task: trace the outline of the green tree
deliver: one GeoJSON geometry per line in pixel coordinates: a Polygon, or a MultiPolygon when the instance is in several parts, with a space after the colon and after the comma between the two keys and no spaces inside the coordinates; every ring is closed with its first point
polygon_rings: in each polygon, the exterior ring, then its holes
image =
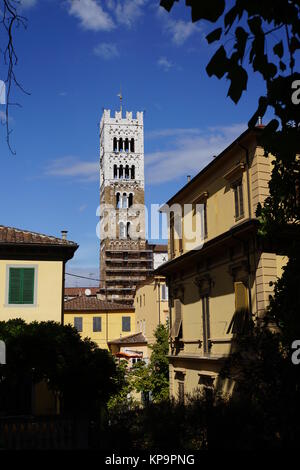
{"type": "Polygon", "coordinates": [[[158,325],[154,333],[155,343],[151,346],[152,352],[149,365],[142,361],[137,361],[130,369],[125,361],[121,361],[117,368],[118,371],[117,376],[118,391],[109,401],[108,406],[109,410],[118,410],[134,408],[138,405],[138,401],[134,397],[135,393],[151,394],[153,402],[157,403],[168,399],[169,393],[169,365],[167,356],[169,347],[168,340],[168,326],[158,325]]]}
{"type": "Polygon", "coordinates": [[[60,397],[63,413],[77,413],[93,414],[98,412],[116,389],[116,383],[114,379],[116,372],[115,364],[111,355],[107,351],[99,349],[96,344],[88,339],[82,340],[76,329],[68,325],[64,326],[51,321],[26,323],[21,318],[0,323],[0,339],[6,342],[7,358],[7,364],[1,369],[0,395],[2,404],[6,402],[9,397],[9,390],[17,389],[21,383],[37,383],[43,380],[47,382],[49,389],[54,391],[60,397]]]}
{"type": "Polygon", "coordinates": [[[157,327],[154,333],[154,336],[156,340],[152,347],[151,346],[152,352],[150,362],[151,389],[152,391],[153,401],[158,402],[167,399],[169,395],[169,364],[167,356],[169,349],[168,337],[169,333],[168,331],[168,327],[161,324],[157,326],[157,327]]]}

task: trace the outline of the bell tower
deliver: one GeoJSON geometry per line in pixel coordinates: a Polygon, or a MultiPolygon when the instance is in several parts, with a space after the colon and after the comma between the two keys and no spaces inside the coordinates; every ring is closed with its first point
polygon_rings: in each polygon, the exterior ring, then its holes
{"type": "Polygon", "coordinates": [[[126,111],[125,117],[122,116],[122,108],[111,117],[111,111],[104,109],[100,124],[100,209],[101,215],[100,226],[109,225],[113,230],[104,236],[102,231],[100,243],[100,290],[101,298],[121,303],[132,303],[136,287],[152,271],[153,265],[152,251],[148,247],[145,238],[144,185],[144,145],[143,112],[137,112],[135,118],[131,112],[126,111]]]}

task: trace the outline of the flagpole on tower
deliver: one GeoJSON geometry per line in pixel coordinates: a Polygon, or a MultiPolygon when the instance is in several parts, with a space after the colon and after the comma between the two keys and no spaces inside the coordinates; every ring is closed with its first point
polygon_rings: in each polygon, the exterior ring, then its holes
{"type": "Polygon", "coordinates": [[[122,97],[123,99],[122,95],[121,86],[120,87],[120,93],[117,95],[120,99],[120,111],[122,115],[122,97]]]}

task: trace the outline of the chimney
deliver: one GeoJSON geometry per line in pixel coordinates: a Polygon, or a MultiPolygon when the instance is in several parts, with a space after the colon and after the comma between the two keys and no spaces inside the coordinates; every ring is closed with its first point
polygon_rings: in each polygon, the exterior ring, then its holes
{"type": "Polygon", "coordinates": [[[258,118],[258,126],[262,126],[262,118],[260,115],[258,118]]]}
{"type": "Polygon", "coordinates": [[[66,230],[61,230],[61,237],[63,240],[67,240],[67,235],[68,231],[66,230]]]}
{"type": "Polygon", "coordinates": [[[187,182],[188,184],[191,180],[191,175],[187,175],[187,182]]]}

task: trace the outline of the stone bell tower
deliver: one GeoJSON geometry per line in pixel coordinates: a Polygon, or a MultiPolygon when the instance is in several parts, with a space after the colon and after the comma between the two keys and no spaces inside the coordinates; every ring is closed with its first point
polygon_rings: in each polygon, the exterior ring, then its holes
{"type": "Polygon", "coordinates": [[[148,248],[145,238],[144,185],[144,147],[143,112],[137,112],[135,118],[132,113],[127,111],[124,118],[122,108],[112,116],[110,110],[104,110],[100,124],[100,223],[105,232],[100,235],[100,298],[121,303],[132,303],[136,286],[145,279],[152,270],[153,266],[152,250],[148,248]],[[111,229],[107,232],[108,225],[111,229]]]}

